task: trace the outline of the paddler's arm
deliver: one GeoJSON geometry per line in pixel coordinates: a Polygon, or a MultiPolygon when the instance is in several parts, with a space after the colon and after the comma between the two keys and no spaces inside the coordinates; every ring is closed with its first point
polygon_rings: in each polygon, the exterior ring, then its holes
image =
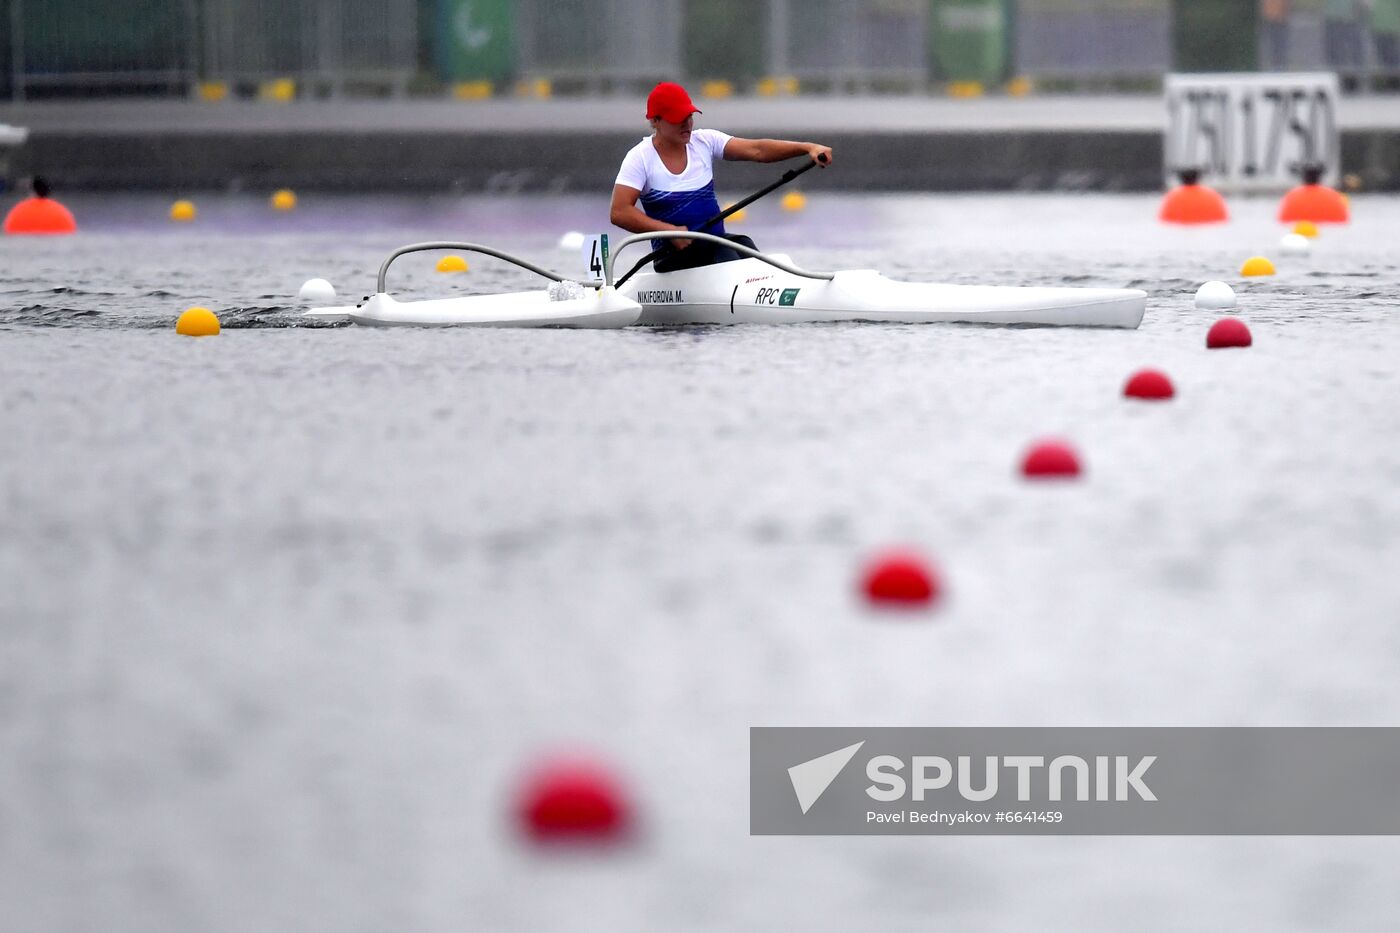
{"type": "Polygon", "coordinates": [[[734,137],[727,142],[724,149],[724,159],[730,161],[777,162],[806,155],[823,168],[832,163],[832,148],[817,143],[766,139],[750,139],[734,137]]]}
{"type": "MultiPolygon", "coordinates": [[[[611,223],[631,233],[645,233],[686,230],[686,227],[674,225],[649,217],[637,205],[641,192],[634,188],[623,185],[615,185],[611,203],[610,216],[611,223]]],[[[667,241],[676,248],[684,248],[692,242],[687,239],[674,239],[667,241]]]]}

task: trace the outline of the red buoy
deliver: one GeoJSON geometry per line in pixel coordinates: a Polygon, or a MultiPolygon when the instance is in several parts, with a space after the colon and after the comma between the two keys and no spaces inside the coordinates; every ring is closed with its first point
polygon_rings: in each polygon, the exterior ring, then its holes
{"type": "Polygon", "coordinates": [[[30,197],[19,202],[11,209],[4,220],[3,232],[10,235],[58,235],[75,233],[77,228],[75,220],[70,211],[60,203],[48,197],[30,197]]]}
{"type": "Polygon", "coordinates": [[[1127,397],[1148,400],[1166,400],[1174,397],[1174,387],[1169,377],[1163,372],[1153,369],[1143,369],[1133,374],[1124,386],[1123,395],[1127,397]]]}
{"type": "Polygon", "coordinates": [[[1347,200],[1340,192],[1321,184],[1304,184],[1290,190],[1281,201],[1278,217],[1281,222],[1290,223],[1305,221],[1316,223],[1349,223],[1349,208],[1347,200]]]}
{"type": "Polygon", "coordinates": [[[1207,347],[1212,349],[1223,348],[1244,348],[1252,345],[1252,336],[1247,326],[1244,322],[1236,318],[1227,317],[1214,322],[1207,335],[1206,342],[1207,347]]]}
{"type": "Polygon", "coordinates": [[[1033,479],[1066,479],[1078,477],[1082,471],[1077,452],[1065,442],[1053,440],[1046,440],[1034,444],[1027,452],[1022,462],[1022,472],[1025,477],[1033,479]]]}
{"type": "Polygon", "coordinates": [[[631,821],[630,808],[619,782],[608,770],[595,763],[583,761],[553,761],[538,767],[527,779],[519,800],[518,811],[523,830],[536,841],[567,842],[604,842],[616,840],[625,833],[631,821]]]}
{"type": "Polygon", "coordinates": [[[1193,225],[1223,222],[1228,220],[1228,209],[1222,196],[1212,188],[1199,184],[1199,170],[1188,169],[1179,172],[1183,184],[1167,193],[1162,202],[1158,217],[1162,222],[1193,225]]]}
{"type": "Polygon", "coordinates": [[[935,601],[940,593],[940,585],[936,574],[920,557],[909,552],[890,552],[876,558],[867,565],[862,581],[862,589],[869,602],[884,605],[910,607],[923,606],[935,601]]]}

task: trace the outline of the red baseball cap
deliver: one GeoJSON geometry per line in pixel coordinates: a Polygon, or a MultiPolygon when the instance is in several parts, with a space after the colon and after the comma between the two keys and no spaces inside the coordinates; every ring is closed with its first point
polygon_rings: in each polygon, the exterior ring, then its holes
{"type": "Polygon", "coordinates": [[[679,84],[672,82],[660,82],[650,93],[647,100],[647,119],[661,118],[670,123],[679,124],[692,114],[703,112],[696,108],[686,90],[679,84]]]}

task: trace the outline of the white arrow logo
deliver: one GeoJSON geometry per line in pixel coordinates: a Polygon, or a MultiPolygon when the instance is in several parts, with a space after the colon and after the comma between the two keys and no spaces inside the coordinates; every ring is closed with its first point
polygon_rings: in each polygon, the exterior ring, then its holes
{"type": "Polygon", "coordinates": [[[491,40],[491,32],[489,28],[475,28],[472,23],[472,16],[471,3],[463,3],[459,9],[454,24],[459,37],[465,46],[472,51],[477,51],[491,40]]]}
{"type": "Polygon", "coordinates": [[[857,743],[789,768],[788,773],[803,814],[807,813],[841,772],[865,742],[857,743]]]}

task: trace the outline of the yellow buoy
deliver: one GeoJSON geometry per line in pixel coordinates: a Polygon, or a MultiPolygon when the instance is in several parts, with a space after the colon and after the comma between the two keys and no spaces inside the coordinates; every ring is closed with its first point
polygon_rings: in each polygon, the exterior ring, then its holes
{"type": "Polygon", "coordinates": [[[260,100],[276,102],[289,102],[296,98],[297,87],[295,80],[288,78],[279,78],[262,82],[259,87],[258,95],[260,100]]]}
{"type": "Polygon", "coordinates": [[[292,211],[297,205],[297,198],[294,192],[288,189],[282,189],[277,191],[272,195],[270,203],[273,209],[279,211],[292,211]]]}
{"type": "Polygon", "coordinates": [[[1261,256],[1254,256],[1245,261],[1241,269],[1241,275],[1248,277],[1267,276],[1275,274],[1275,268],[1271,261],[1261,256]]]}
{"type": "Polygon", "coordinates": [[[220,81],[205,81],[199,83],[197,87],[197,96],[202,100],[208,102],[218,102],[227,99],[229,92],[228,83],[220,81]]]}
{"type": "Polygon", "coordinates": [[[1034,83],[1030,78],[1022,76],[1013,79],[1006,84],[1006,92],[1009,96],[1018,97],[1022,97],[1027,96],[1034,91],[1034,83]]]}
{"type": "Polygon", "coordinates": [[[177,321],[176,328],[177,333],[185,336],[200,337],[218,335],[220,331],[220,324],[217,318],[209,309],[202,307],[191,307],[181,314],[177,321]]]}
{"type": "Polygon", "coordinates": [[[725,223],[742,223],[746,218],[746,208],[742,208],[725,218],[725,223]]]}
{"type": "Polygon", "coordinates": [[[467,272],[469,268],[468,264],[463,257],[456,255],[448,255],[441,258],[436,265],[436,271],[443,273],[454,273],[467,272]]]}
{"type": "Polygon", "coordinates": [[[191,201],[182,199],[173,203],[170,209],[169,215],[171,220],[177,222],[190,222],[194,220],[197,212],[195,206],[191,201]]]}
{"type": "Polygon", "coordinates": [[[791,212],[799,212],[805,209],[807,200],[805,195],[799,191],[790,191],[784,195],[781,201],[781,206],[783,210],[791,212]]]}
{"type": "Polygon", "coordinates": [[[1319,229],[1312,221],[1299,221],[1294,226],[1292,232],[1308,238],[1315,238],[1319,236],[1319,229]]]}
{"type": "Polygon", "coordinates": [[[728,80],[711,80],[704,82],[701,86],[701,95],[706,98],[715,99],[721,99],[731,97],[734,92],[734,85],[728,80]]]}
{"type": "Polygon", "coordinates": [[[948,93],[950,97],[961,99],[967,99],[981,97],[985,92],[985,86],[979,81],[956,81],[948,84],[948,93]]]}
{"type": "Polygon", "coordinates": [[[552,80],[546,78],[536,78],[532,79],[523,79],[516,83],[516,96],[541,99],[548,99],[552,96],[553,90],[552,80]]]}
{"type": "Polygon", "coordinates": [[[790,76],[765,76],[757,82],[755,89],[758,95],[767,97],[778,96],[788,96],[796,94],[799,88],[799,83],[797,78],[790,76]]]}
{"type": "Polygon", "coordinates": [[[453,87],[453,96],[459,100],[481,100],[488,99],[494,94],[494,86],[490,80],[474,80],[456,83],[453,87]]]}

